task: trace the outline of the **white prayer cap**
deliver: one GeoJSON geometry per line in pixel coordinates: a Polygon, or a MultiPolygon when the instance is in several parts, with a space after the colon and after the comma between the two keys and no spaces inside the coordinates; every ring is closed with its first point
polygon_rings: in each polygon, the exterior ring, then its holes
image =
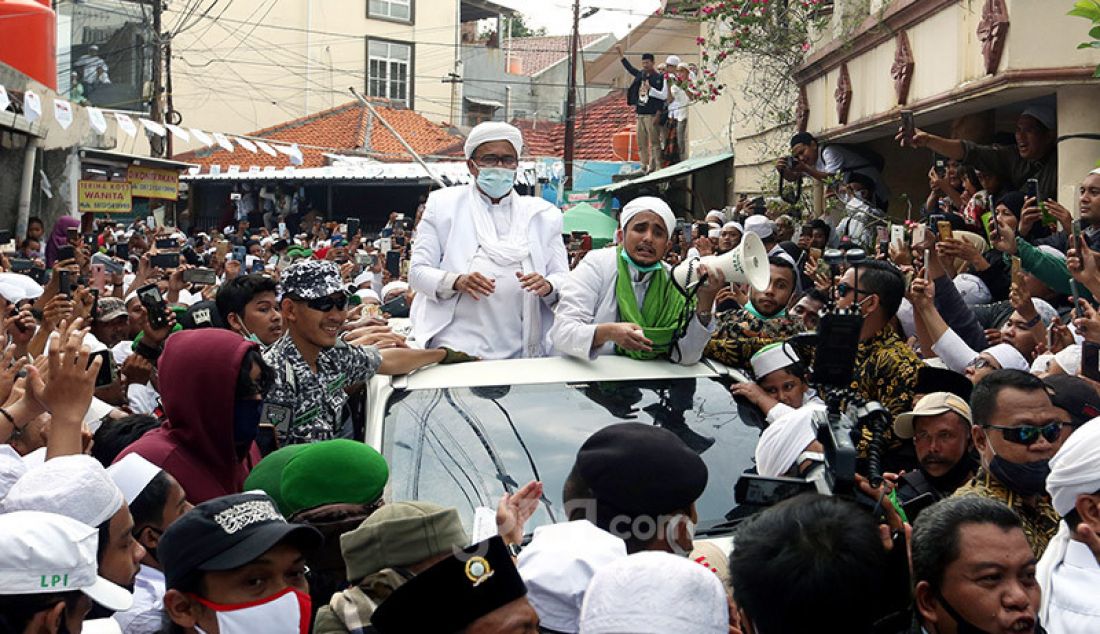
{"type": "Polygon", "coordinates": [[[623,207],[620,213],[620,227],[626,229],[631,219],[639,213],[647,211],[655,213],[661,218],[665,225],[667,233],[671,235],[676,225],[676,219],[671,209],[666,202],[659,198],[650,196],[643,196],[632,200],[623,207]]]}
{"type": "Polygon", "coordinates": [[[1026,372],[1030,370],[1030,365],[1021,353],[1013,346],[1007,343],[1001,343],[982,351],[988,354],[996,360],[1002,369],[1014,369],[1026,372]]]}
{"type": "Polygon", "coordinates": [[[789,366],[800,361],[798,356],[793,347],[785,342],[769,344],[753,354],[750,361],[754,376],[758,380],[775,371],[789,366]]]}
{"type": "Polygon", "coordinates": [[[24,510],[0,515],[0,561],[4,561],[4,573],[0,578],[0,595],[35,595],[53,592],[79,590],[97,603],[111,610],[118,611],[130,609],[133,601],[131,592],[97,575],[98,529],[63,515],[36,511],[24,510]]]}
{"type": "Polygon", "coordinates": [[[763,239],[772,236],[775,230],[774,222],[763,215],[753,215],[746,219],[744,225],[745,230],[756,234],[763,239]]]}
{"type": "Polygon", "coordinates": [[[634,554],[607,565],[596,573],[587,591],[582,609],[579,630],[581,634],[665,634],[669,632],[690,632],[694,634],[726,634],[729,629],[729,615],[727,595],[721,583],[713,573],[686,558],[659,551],[647,551],[634,554]]]}
{"type": "Polygon", "coordinates": [[[1050,245],[1043,244],[1038,246],[1038,250],[1059,260],[1060,262],[1065,263],[1067,259],[1066,254],[1054,247],[1050,245]]]}
{"type": "Polygon", "coordinates": [[[353,281],[353,285],[357,288],[364,284],[371,282],[374,274],[369,270],[364,270],[355,277],[353,281]]]}
{"type": "Polygon", "coordinates": [[[722,227],[722,229],[727,229],[731,228],[736,229],[739,233],[744,234],[744,230],[743,226],[739,223],[735,221],[730,221],[725,223],[722,227]]]}
{"type": "Polygon", "coordinates": [[[107,468],[107,473],[122,492],[127,505],[132,504],[153,479],[163,470],[137,453],[131,453],[107,468]]]}
{"type": "Polygon", "coordinates": [[[2,272],[0,275],[0,296],[12,303],[17,303],[26,299],[36,299],[42,295],[44,291],[43,287],[26,275],[15,273],[2,272]]]}
{"type": "Polygon", "coordinates": [[[666,67],[677,67],[681,64],[681,60],[678,56],[674,55],[668,55],[665,62],[666,67]]]}
{"type": "Polygon", "coordinates": [[[0,444],[0,502],[4,499],[9,491],[23,474],[26,472],[27,468],[21,456],[8,444],[0,444]]]}
{"type": "Polygon", "coordinates": [[[815,438],[815,432],[812,421],[815,410],[825,411],[823,406],[816,405],[807,405],[781,416],[763,431],[755,450],[755,457],[758,473],[766,477],[777,477],[788,471],[798,457],[815,438]]]}
{"type": "Polygon", "coordinates": [[[992,296],[990,290],[983,280],[975,275],[967,273],[963,273],[956,276],[953,283],[962,298],[967,305],[986,304],[992,302],[992,296]]]}
{"type": "Polygon", "coordinates": [[[720,236],[720,229],[711,228],[713,229],[709,229],[707,236],[710,239],[718,239],[720,236]]]}
{"type": "Polygon", "coordinates": [[[109,476],[103,466],[92,457],[84,455],[68,455],[49,459],[40,465],[30,468],[25,475],[18,480],[0,506],[0,513],[28,510],[40,511],[65,515],[92,527],[97,527],[121,509],[125,503],[122,492],[109,476]]]}
{"type": "Polygon", "coordinates": [[[393,281],[383,286],[381,294],[383,301],[389,301],[385,299],[390,295],[390,293],[397,290],[404,291],[408,290],[409,286],[406,282],[400,281],[393,281]]]}
{"type": "Polygon", "coordinates": [[[495,141],[507,141],[512,144],[518,156],[522,154],[523,146],[523,140],[521,131],[510,124],[502,122],[489,122],[480,123],[472,129],[468,135],[464,145],[464,152],[467,159],[471,158],[477,147],[485,143],[495,141]]]}
{"type": "Polygon", "coordinates": [[[1033,306],[1040,316],[1043,324],[1048,327],[1056,317],[1057,319],[1059,315],[1057,311],[1053,306],[1043,299],[1033,297],[1032,300],[1033,306]]]}
{"type": "Polygon", "coordinates": [[[1100,425],[1095,418],[1074,430],[1050,462],[1050,472],[1046,480],[1046,487],[1051,496],[1054,509],[1063,517],[1073,509],[1078,495],[1095,493],[1100,490],[1100,425]]]}
{"type": "Polygon", "coordinates": [[[611,563],[627,556],[625,542],[585,520],[568,522],[537,527],[529,546],[522,551],[516,564],[528,591],[527,598],[539,616],[540,625],[558,632],[577,632],[580,613],[586,590],[596,572],[611,563]]]}
{"type": "Polygon", "coordinates": [[[707,212],[704,219],[706,221],[710,221],[711,218],[715,218],[720,221],[725,220],[725,215],[723,211],[715,209],[707,212]]]}
{"type": "Polygon", "coordinates": [[[1054,355],[1054,359],[1063,370],[1066,375],[1077,376],[1081,365],[1081,346],[1073,343],[1054,355]]]}
{"type": "Polygon", "coordinates": [[[1056,355],[1049,353],[1043,353],[1045,354],[1038,355],[1032,363],[1030,371],[1033,374],[1048,372],[1050,362],[1055,360],[1056,355]]]}
{"type": "Polygon", "coordinates": [[[359,289],[355,294],[359,296],[363,303],[371,303],[380,304],[381,300],[378,294],[373,290],[369,288],[365,288],[363,289],[359,289]]]}

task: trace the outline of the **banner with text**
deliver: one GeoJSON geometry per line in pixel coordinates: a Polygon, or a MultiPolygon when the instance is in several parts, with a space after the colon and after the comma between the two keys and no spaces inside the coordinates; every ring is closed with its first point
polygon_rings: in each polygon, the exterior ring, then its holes
{"type": "Polygon", "coordinates": [[[132,207],[131,184],[127,182],[114,182],[81,180],[78,184],[78,210],[83,213],[87,212],[98,213],[129,213],[132,207]]]}
{"type": "Polygon", "coordinates": [[[131,192],[132,196],[150,198],[177,200],[179,188],[179,172],[175,170],[136,166],[130,166],[127,171],[127,178],[132,188],[131,192]]]}

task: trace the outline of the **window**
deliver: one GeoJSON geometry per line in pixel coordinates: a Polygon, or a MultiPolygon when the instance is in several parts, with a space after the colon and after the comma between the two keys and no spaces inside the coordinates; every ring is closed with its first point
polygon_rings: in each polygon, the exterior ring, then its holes
{"type": "Polygon", "coordinates": [[[368,17],[397,20],[407,22],[412,22],[412,0],[369,0],[368,5],[368,17]]]}
{"type": "Polygon", "coordinates": [[[367,96],[388,99],[409,105],[411,90],[411,67],[412,49],[411,45],[380,40],[368,40],[367,96]]]}

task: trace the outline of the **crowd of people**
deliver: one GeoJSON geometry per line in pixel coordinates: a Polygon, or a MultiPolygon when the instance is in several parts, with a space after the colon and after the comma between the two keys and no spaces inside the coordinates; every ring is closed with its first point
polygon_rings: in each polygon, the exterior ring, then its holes
{"type": "MultiPolygon", "coordinates": [[[[864,632],[1100,632],[1100,397],[1100,267],[1094,241],[1100,221],[1100,171],[1082,176],[1077,215],[1050,198],[1054,123],[1040,107],[1020,116],[1015,147],[987,147],[905,130],[902,145],[934,148],[946,158],[922,220],[869,244],[832,217],[776,213],[764,200],[746,198],[697,222],[679,218],[661,197],[640,196],[622,205],[616,242],[569,257],[557,207],[513,189],[523,140],[519,130],[502,122],[477,125],[464,143],[472,183],[432,192],[412,225],[393,215],[377,238],[348,223],[313,218],[284,231],[291,192],[277,192],[264,227],[252,230],[247,211],[221,232],[186,234],[141,220],[121,225],[60,218],[48,234],[40,220],[0,263],[0,310],[7,339],[0,374],[0,632],[320,632],[571,632],[606,634],[841,631],[864,632]],[[743,372],[729,397],[759,411],[763,424],[750,473],[764,483],[836,482],[840,468],[821,421],[849,407],[879,405],[884,427],[849,416],[855,468],[853,489],[788,497],[739,521],[730,545],[695,537],[697,503],[708,484],[708,469],[697,451],[662,426],[613,420],[582,442],[561,493],[566,521],[527,530],[544,488],[535,480],[502,497],[488,532],[431,500],[387,501],[388,462],[364,440],[355,394],[375,375],[404,375],[431,365],[554,356],[590,361],[604,354],[690,366],[706,358],[743,372]],[[748,246],[764,250],[755,286],[733,272],[748,246]],[[824,380],[836,356],[850,361],[841,385],[824,380]],[[834,325],[838,316],[855,317],[848,340],[834,325]]],[[[827,182],[831,195],[882,210],[881,171],[868,156],[798,134],[777,169],[827,182]]]]}

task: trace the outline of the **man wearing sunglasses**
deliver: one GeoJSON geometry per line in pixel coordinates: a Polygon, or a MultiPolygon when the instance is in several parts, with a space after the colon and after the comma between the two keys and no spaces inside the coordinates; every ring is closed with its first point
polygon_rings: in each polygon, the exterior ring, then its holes
{"type": "Polygon", "coordinates": [[[1050,471],[1049,462],[1072,431],[1072,424],[1061,419],[1060,412],[1053,405],[1041,379],[1022,371],[1009,369],[992,372],[975,386],[971,399],[971,407],[974,425],[971,430],[972,440],[980,458],[981,465],[973,480],[956,491],[955,495],[975,495],[995,499],[1009,506],[1020,516],[1026,534],[1036,557],[1040,557],[1056,531],[1060,518],[1053,508],[1046,487],[1046,478],[1050,471]]]}
{"type": "Polygon", "coordinates": [[[348,294],[336,264],[330,261],[306,260],[295,264],[283,271],[281,309],[288,332],[264,352],[264,358],[275,371],[275,383],[265,396],[265,422],[274,425],[281,444],[294,444],[331,439],[340,435],[346,418],[347,388],[370,379],[374,374],[397,375],[406,374],[426,365],[443,361],[448,354],[446,349],[423,350],[391,349],[381,352],[373,346],[362,346],[345,342],[341,336],[347,318],[348,294]]]}
{"type": "Polygon", "coordinates": [[[523,142],[521,131],[507,123],[485,122],[472,129],[463,148],[473,183],[434,191],[428,198],[413,248],[408,278],[418,297],[411,310],[414,339],[426,347],[448,347],[462,350],[480,358],[497,359],[546,356],[549,352],[546,336],[552,324],[560,286],[570,268],[562,235],[562,214],[555,206],[539,197],[522,196],[513,190],[523,142]]]}

